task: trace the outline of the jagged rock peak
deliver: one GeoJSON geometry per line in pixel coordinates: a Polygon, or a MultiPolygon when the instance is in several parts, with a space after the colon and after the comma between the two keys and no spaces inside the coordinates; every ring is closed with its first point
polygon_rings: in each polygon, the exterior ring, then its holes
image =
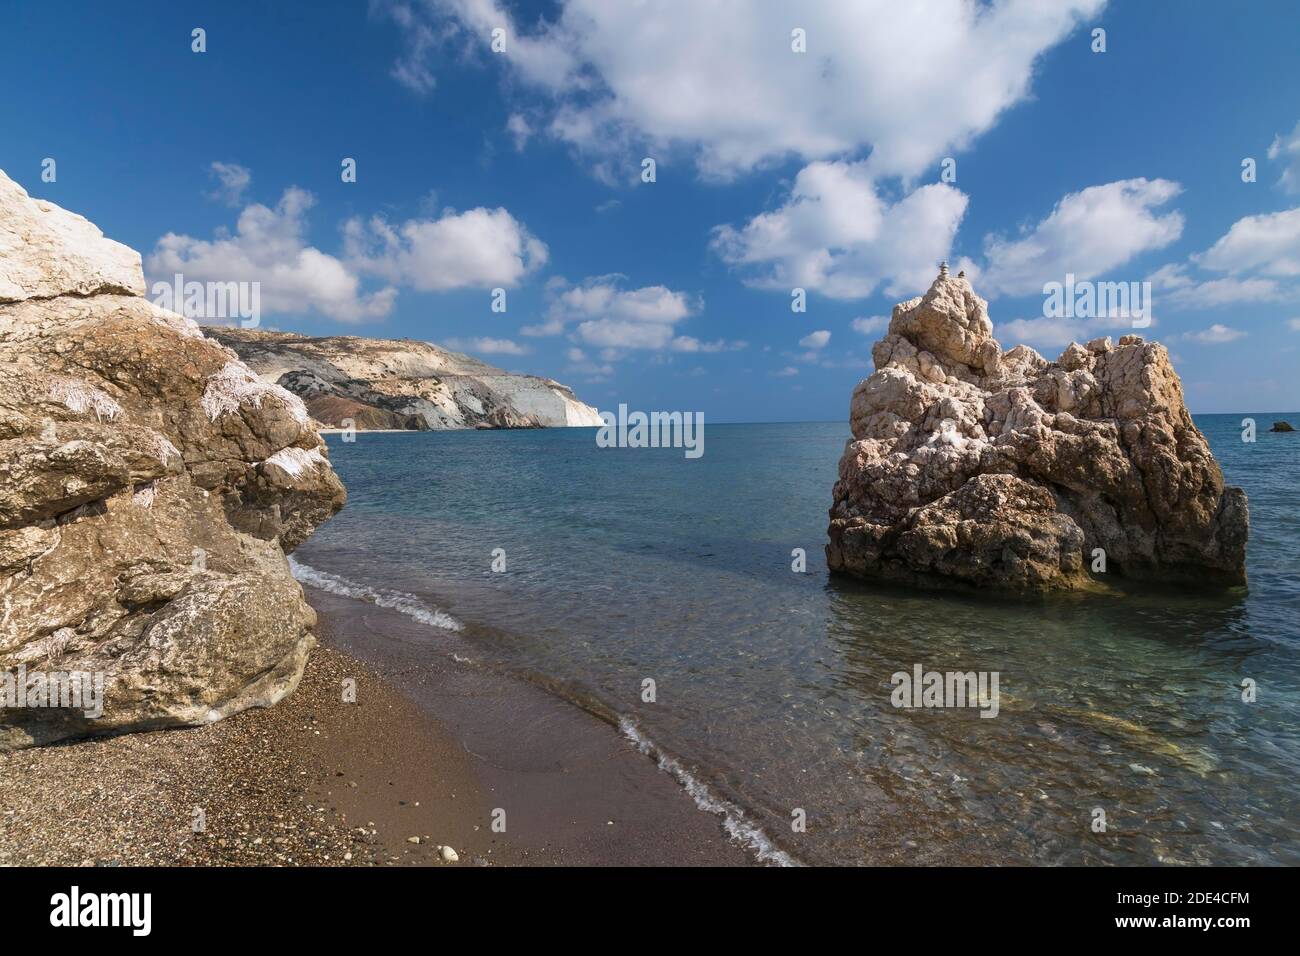
{"type": "Polygon", "coordinates": [[[832,570],[932,587],[953,581],[1023,591],[1095,587],[1121,576],[1230,585],[1244,584],[1248,513],[1244,492],[1224,485],[1222,472],[1185,406],[1180,383],[1164,347],[1133,335],[1070,344],[1054,363],[1023,344],[1004,352],[994,337],[987,306],[964,277],[941,271],[925,295],[895,306],[887,333],[872,349],[876,371],[856,387],[849,410],[853,440],[846,445],[830,515],[828,562],[832,570]]]}

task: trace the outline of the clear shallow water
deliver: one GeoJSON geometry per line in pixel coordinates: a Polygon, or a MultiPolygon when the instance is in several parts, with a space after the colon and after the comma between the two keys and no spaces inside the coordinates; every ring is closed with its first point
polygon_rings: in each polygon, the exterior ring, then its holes
{"type": "Polygon", "coordinates": [[[332,461],[349,489],[349,504],[297,552],[300,562],[388,595],[398,590],[455,617],[479,659],[526,672],[604,714],[630,721],[715,795],[734,804],[780,848],[809,863],[1300,863],[1300,520],[1295,499],[1300,434],[1267,434],[1275,415],[1258,413],[1258,442],[1241,442],[1241,415],[1196,417],[1229,479],[1251,498],[1250,592],[1219,594],[1139,589],[1120,597],[1065,597],[1028,603],[866,585],[826,574],[822,549],[837,463],[848,435],[846,424],[707,425],[704,457],[688,461],[678,449],[597,449],[594,429],[360,435],[354,444],[329,436],[332,461]],[[1000,672],[1001,713],[983,720],[974,709],[900,710],[891,705],[891,675],[919,663],[927,669],[1000,672]],[[1239,685],[1247,676],[1258,682],[1258,702],[1243,704],[1239,685]],[[807,551],[807,574],[791,572],[793,548],[807,551]],[[1091,832],[1094,808],[1106,811],[1107,833],[1091,832]],[[495,548],[505,549],[507,572],[490,571],[495,548]],[[807,832],[791,831],[793,809],[807,814],[807,832]],[[656,702],[641,701],[645,678],[655,681],[656,702]]]}

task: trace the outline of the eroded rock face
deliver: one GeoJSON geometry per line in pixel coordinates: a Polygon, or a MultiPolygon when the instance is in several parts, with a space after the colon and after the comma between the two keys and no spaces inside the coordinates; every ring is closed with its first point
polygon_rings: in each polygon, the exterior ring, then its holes
{"type": "Polygon", "coordinates": [[[1071,344],[1054,363],[1023,344],[1004,353],[994,337],[986,305],[964,277],[949,276],[944,269],[924,296],[896,305],[887,334],[872,350],[876,371],[854,390],[850,414],[852,435],[839,466],[829,529],[828,564],[835,571],[923,586],[943,586],[952,582],[1017,591],[1086,588],[1118,576],[1224,586],[1244,584],[1248,513],[1244,491],[1224,486],[1222,472],[1184,405],[1180,382],[1163,347],[1134,335],[1071,344]],[[1105,572],[1093,572],[1097,548],[1104,552],[1105,572]]]}
{"type": "Polygon", "coordinates": [[[139,254],[104,237],[89,221],[28,195],[0,171],[0,680],[19,671],[103,674],[102,716],[67,707],[0,707],[0,749],[47,743],[61,738],[209,722],[252,706],[270,706],[295,687],[313,643],[315,616],[290,573],[285,555],[342,506],[345,495],[300,399],[260,380],[229,350],[203,336],[195,323],[148,303],[139,254]]]}
{"type": "Polygon", "coordinates": [[[303,398],[313,418],[331,427],[414,429],[588,427],[602,424],[597,410],[579,400],[569,387],[542,377],[510,373],[468,356],[422,341],[374,339],[351,336],[309,337],[297,334],[228,327],[208,327],[205,334],[231,348],[266,381],[279,384],[303,398]]]}

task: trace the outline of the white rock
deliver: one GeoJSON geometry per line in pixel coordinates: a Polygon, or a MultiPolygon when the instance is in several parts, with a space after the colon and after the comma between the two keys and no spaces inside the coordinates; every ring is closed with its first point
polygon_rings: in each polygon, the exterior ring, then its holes
{"type": "Polygon", "coordinates": [[[80,296],[111,292],[143,297],[146,291],[140,254],[126,246],[105,238],[100,230],[86,219],[45,201],[28,198],[26,191],[0,170],[0,303],[70,294],[80,296]]]}

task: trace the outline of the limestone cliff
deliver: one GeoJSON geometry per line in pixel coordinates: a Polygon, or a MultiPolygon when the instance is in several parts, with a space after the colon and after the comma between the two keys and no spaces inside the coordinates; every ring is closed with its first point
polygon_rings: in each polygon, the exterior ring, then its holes
{"type": "Polygon", "coordinates": [[[296,686],[313,642],[315,616],[289,571],[286,554],[343,505],[345,494],[300,399],[281,388],[261,382],[231,351],[203,336],[196,324],[147,302],[139,253],[105,238],[93,224],[50,203],[35,200],[0,171],[0,704],[0,749],[46,743],[68,737],[212,722],[247,707],[272,705],[296,686]],[[18,690],[18,684],[53,675],[99,675],[105,689],[101,715],[18,690]]]}
{"type": "Polygon", "coordinates": [[[312,416],[326,426],[341,427],[349,418],[356,429],[435,429],[600,426],[598,411],[578,400],[570,388],[542,377],[514,374],[426,342],[339,336],[313,338],[295,334],[210,326],[206,333],[231,348],[265,381],[278,384],[303,398],[312,416]]]}
{"type": "Polygon", "coordinates": [[[1240,488],[1225,487],[1222,472],[1184,405],[1181,386],[1164,347],[1133,335],[1071,344],[1054,363],[1023,344],[1004,353],[993,337],[987,306],[964,277],[949,276],[945,268],[924,296],[895,306],[887,334],[872,350],[876,371],[856,387],[849,416],[853,436],[841,460],[830,516],[828,562],[832,570],[930,587],[955,582],[1019,591],[1084,588],[1121,576],[1223,587],[1244,584],[1248,523],[1247,498],[1240,488]]]}

